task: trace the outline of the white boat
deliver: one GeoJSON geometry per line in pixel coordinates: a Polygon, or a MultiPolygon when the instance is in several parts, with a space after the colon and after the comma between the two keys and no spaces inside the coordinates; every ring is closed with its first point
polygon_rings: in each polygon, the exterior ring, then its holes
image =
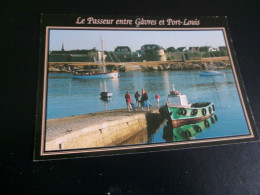
{"type": "Polygon", "coordinates": [[[106,69],[105,60],[105,58],[103,46],[103,41],[101,36],[101,50],[102,48],[101,59],[102,59],[101,61],[102,65],[101,63],[102,70],[98,72],[93,72],[95,71],[82,73],[78,72],[74,72],[72,75],[72,78],[77,79],[103,79],[114,78],[118,78],[119,76],[119,72],[117,70],[108,72],[106,69]]]}
{"type": "Polygon", "coordinates": [[[201,73],[200,72],[200,76],[219,76],[223,74],[223,72],[212,70],[207,70],[205,71],[201,73]]]}

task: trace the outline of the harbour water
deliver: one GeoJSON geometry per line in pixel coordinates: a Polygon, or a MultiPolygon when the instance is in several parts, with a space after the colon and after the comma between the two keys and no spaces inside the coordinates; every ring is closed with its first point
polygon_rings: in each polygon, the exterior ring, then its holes
{"type": "MultiPolygon", "coordinates": [[[[156,107],[155,94],[157,93],[161,96],[160,105],[164,105],[166,101],[167,96],[172,89],[172,84],[174,84],[176,89],[187,96],[190,103],[201,102],[212,102],[215,104],[218,121],[202,132],[197,134],[193,139],[199,139],[243,135],[247,135],[249,132],[235,83],[232,70],[225,70],[223,76],[199,76],[200,71],[174,71],[152,72],[123,72],[118,79],[100,79],[90,80],[72,79],[70,73],[49,73],[48,78],[47,111],[47,119],[59,118],[64,117],[116,109],[126,108],[124,96],[126,91],[129,91],[134,102],[134,93],[144,88],[148,92],[149,100],[153,107],[156,107]],[[108,101],[104,101],[100,99],[100,92],[106,89],[113,93],[113,97],[108,101]]],[[[164,124],[152,134],[149,134],[149,138],[146,142],[152,143],[165,142],[171,139],[165,135],[164,131],[166,124],[164,124]]]]}

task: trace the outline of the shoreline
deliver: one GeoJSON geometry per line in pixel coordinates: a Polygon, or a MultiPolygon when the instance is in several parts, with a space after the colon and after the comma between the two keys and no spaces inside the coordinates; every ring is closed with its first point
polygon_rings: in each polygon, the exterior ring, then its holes
{"type": "MultiPolygon", "coordinates": [[[[228,57],[218,57],[214,58],[206,58],[198,60],[188,60],[184,62],[180,61],[155,61],[135,62],[113,63],[107,63],[106,66],[108,71],[115,70],[122,72],[140,71],[144,72],[159,71],[163,71],[186,70],[195,70],[218,69],[231,69],[231,64],[228,57]]],[[[98,69],[101,65],[99,63],[91,62],[48,62],[48,69],[50,73],[71,73],[74,71],[85,71],[98,69]]]]}

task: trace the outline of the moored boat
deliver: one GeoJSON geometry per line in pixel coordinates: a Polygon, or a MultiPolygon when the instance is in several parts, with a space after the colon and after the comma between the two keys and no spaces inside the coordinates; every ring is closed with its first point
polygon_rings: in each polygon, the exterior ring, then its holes
{"type": "Polygon", "coordinates": [[[172,126],[165,126],[164,129],[163,136],[166,141],[180,141],[192,139],[194,137],[198,134],[205,130],[209,128],[213,125],[218,121],[216,114],[214,114],[208,118],[204,120],[199,122],[186,125],[175,128],[172,128],[172,126]]]}
{"type": "Polygon", "coordinates": [[[74,72],[72,75],[72,78],[79,79],[103,79],[114,78],[118,78],[119,76],[119,72],[117,70],[111,71],[107,71],[105,61],[106,56],[104,52],[102,36],[101,38],[101,50],[102,50],[100,54],[100,58],[101,58],[100,62],[101,64],[100,68],[102,68],[102,71],[98,70],[100,71],[83,72],[85,73],[74,72]]]}
{"type": "Polygon", "coordinates": [[[206,102],[196,103],[190,104],[187,99],[186,95],[184,95],[177,91],[173,90],[168,96],[166,105],[165,106],[160,108],[160,112],[171,123],[173,127],[177,127],[198,122],[206,119],[213,115],[215,112],[215,107],[213,103],[211,102],[206,102]]]}
{"type": "Polygon", "coordinates": [[[109,98],[113,96],[113,93],[106,90],[100,93],[101,98],[109,98]]]}

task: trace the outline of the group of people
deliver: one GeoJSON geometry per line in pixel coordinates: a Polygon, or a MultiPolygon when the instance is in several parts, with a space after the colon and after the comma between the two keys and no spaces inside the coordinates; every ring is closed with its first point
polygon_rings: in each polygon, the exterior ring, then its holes
{"type": "MultiPolygon", "coordinates": [[[[127,106],[128,111],[135,110],[137,109],[135,108],[140,106],[141,103],[141,107],[143,111],[144,111],[146,108],[148,112],[149,111],[150,103],[149,105],[148,99],[148,95],[145,89],[142,89],[142,90],[141,96],[138,91],[137,90],[134,96],[135,100],[136,100],[135,105],[132,101],[131,96],[128,91],[126,91],[125,98],[127,106]],[[141,98],[139,101],[140,95],[141,97],[141,98]]],[[[156,93],[155,97],[157,104],[158,108],[159,106],[160,97],[158,93],[156,93]]]]}

